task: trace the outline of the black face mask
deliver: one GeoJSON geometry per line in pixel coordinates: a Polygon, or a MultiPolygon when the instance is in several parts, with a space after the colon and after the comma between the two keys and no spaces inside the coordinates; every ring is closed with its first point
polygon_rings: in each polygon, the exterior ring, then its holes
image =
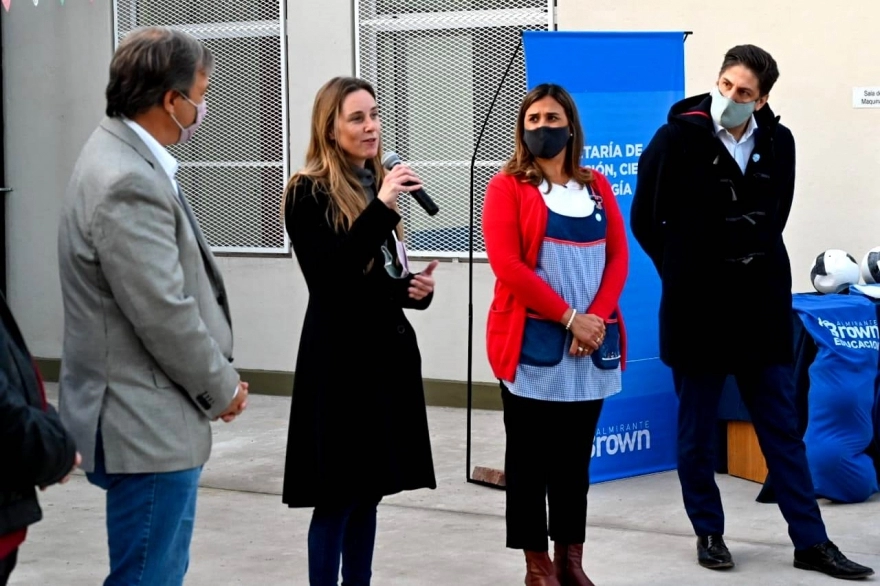
{"type": "Polygon", "coordinates": [[[571,134],[568,127],[554,127],[543,126],[536,129],[530,130],[525,130],[523,140],[528,149],[536,158],[547,159],[552,159],[562,151],[566,146],[571,136],[571,134]]]}

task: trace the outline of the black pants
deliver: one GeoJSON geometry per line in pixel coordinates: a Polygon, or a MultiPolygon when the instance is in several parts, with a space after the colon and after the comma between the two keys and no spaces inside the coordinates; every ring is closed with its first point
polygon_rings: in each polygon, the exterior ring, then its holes
{"type": "Polygon", "coordinates": [[[505,460],[507,548],[534,551],[548,551],[547,505],[549,504],[549,535],[555,542],[566,545],[584,543],[589,483],[589,467],[593,440],[603,401],[567,402],[552,402],[524,398],[513,395],[502,385],[506,446],[505,460]]]}
{"type": "MultiPolygon", "coordinates": [[[[778,505],[789,526],[789,534],[796,549],[806,549],[828,540],[809,470],[804,443],[799,432],[793,372],[791,366],[773,366],[759,369],[745,369],[735,374],[741,396],[748,410],[777,495],[778,505]]],[[[678,428],[678,471],[686,510],[697,536],[725,533],[725,521],[719,489],[715,481],[713,433],[716,427],[716,416],[726,374],[693,374],[673,368],[674,382],[679,399],[678,428]]]]}
{"type": "Polygon", "coordinates": [[[0,586],[6,586],[10,576],[16,564],[17,559],[18,549],[16,549],[6,557],[0,561],[0,586]]]}

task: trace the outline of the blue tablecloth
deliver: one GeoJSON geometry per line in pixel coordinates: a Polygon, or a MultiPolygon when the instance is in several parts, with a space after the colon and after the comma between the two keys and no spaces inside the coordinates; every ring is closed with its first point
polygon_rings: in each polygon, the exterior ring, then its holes
{"type": "MultiPolygon", "coordinates": [[[[813,338],[807,330],[797,312],[793,312],[792,317],[795,336],[795,364],[794,373],[797,392],[798,427],[799,433],[803,436],[806,431],[809,417],[808,402],[810,387],[810,368],[817,355],[818,348],[813,338]]],[[[748,413],[741,399],[733,377],[729,377],[723,393],[718,415],[719,425],[716,444],[717,448],[716,470],[720,473],[727,473],[727,442],[726,429],[728,421],[750,421],[748,413]]],[[[872,416],[874,432],[874,439],[866,452],[873,460],[878,482],[880,482],[880,363],[878,363],[874,387],[874,407],[872,416]]],[[[772,484],[772,478],[767,478],[757,499],[760,502],[775,502],[775,494],[772,484]]],[[[871,300],[875,304],[876,314],[880,318],[880,300],[871,300]]],[[[819,294],[800,294],[813,296],[819,294]]]]}

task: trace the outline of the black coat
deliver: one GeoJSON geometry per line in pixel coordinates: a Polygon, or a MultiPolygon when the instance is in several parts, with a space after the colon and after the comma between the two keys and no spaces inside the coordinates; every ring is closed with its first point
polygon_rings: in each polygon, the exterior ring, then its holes
{"type": "Polygon", "coordinates": [[[284,209],[287,229],[310,293],[302,331],[295,374],[282,501],[292,507],[307,507],[323,504],[346,504],[358,499],[380,497],[418,488],[436,488],[421,371],[421,359],[415,332],[404,314],[403,308],[424,309],[431,303],[432,295],[417,303],[408,296],[409,279],[393,279],[385,271],[382,244],[397,258],[392,233],[401,216],[374,198],[347,231],[337,232],[328,219],[329,196],[322,190],[312,193],[313,182],[304,179],[295,188],[284,209]],[[372,270],[365,269],[372,258],[372,270]]]}
{"type": "Polygon", "coordinates": [[[71,471],[75,461],[76,449],[74,441],[62,426],[60,419],[52,407],[44,404],[33,360],[4,297],[0,295],[0,406],[0,536],[9,534],[39,521],[42,517],[36,494],[35,487],[55,484],[71,471]]]}
{"type": "Polygon", "coordinates": [[[709,112],[712,98],[703,94],[677,103],[640,158],[636,192],[631,210],[631,229],[636,239],[654,263],[662,280],[659,329],[661,358],[667,365],[690,370],[730,372],[741,367],[792,363],[791,281],[790,259],[782,237],[792,203],[795,175],[795,144],[791,133],[766,105],[754,114],[757,125],[755,145],[744,175],[716,134],[709,112]]]}

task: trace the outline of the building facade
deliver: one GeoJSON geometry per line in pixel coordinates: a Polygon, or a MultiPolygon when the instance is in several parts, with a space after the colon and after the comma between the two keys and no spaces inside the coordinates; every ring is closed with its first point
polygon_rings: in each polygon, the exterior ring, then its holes
{"type": "Polygon", "coordinates": [[[3,107],[6,184],[14,190],[6,196],[7,296],[32,348],[52,378],[60,356],[63,317],[54,244],[62,195],[78,151],[103,115],[103,92],[115,43],[133,27],[152,24],[178,26],[204,40],[217,56],[207,119],[199,138],[173,152],[182,162],[180,177],[227,278],[236,335],[236,362],[257,391],[284,393],[290,390],[307,291],[281,224],[278,206],[286,177],[301,164],[308,138],[310,114],[315,91],[333,75],[358,75],[374,82],[379,92],[385,147],[414,165],[443,212],[430,219],[408,201],[404,205],[409,247],[421,260],[440,258],[437,295],[431,310],[410,316],[420,338],[429,398],[437,404],[461,404],[467,374],[471,161],[474,157],[474,264],[473,269],[474,367],[478,404],[495,405],[495,385],[484,353],[484,322],[494,282],[478,231],[483,186],[511,153],[514,113],[525,88],[522,57],[515,58],[476,153],[474,143],[522,30],[693,30],[686,46],[687,91],[694,94],[710,90],[725,50],[738,43],[758,43],[777,57],[782,75],[769,103],[794,133],[798,144],[797,193],[786,236],[792,258],[795,291],[808,291],[810,260],[827,248],[843,248],[857,258],[880,243],[876,224],[880,211],[874,192],[880,109],[853,107],[853,88],[880,85],[872,25],[880,15],[880,5],[869,0],[856,0],[832,12],[810,0],[798,2],[743,0],[731,15],[697,0],[651,3],[640,0],[282,0],[168,2],[164,0],[69,0],[65,2],[13,0],[10,12],[2,14],[3,107]]]}

